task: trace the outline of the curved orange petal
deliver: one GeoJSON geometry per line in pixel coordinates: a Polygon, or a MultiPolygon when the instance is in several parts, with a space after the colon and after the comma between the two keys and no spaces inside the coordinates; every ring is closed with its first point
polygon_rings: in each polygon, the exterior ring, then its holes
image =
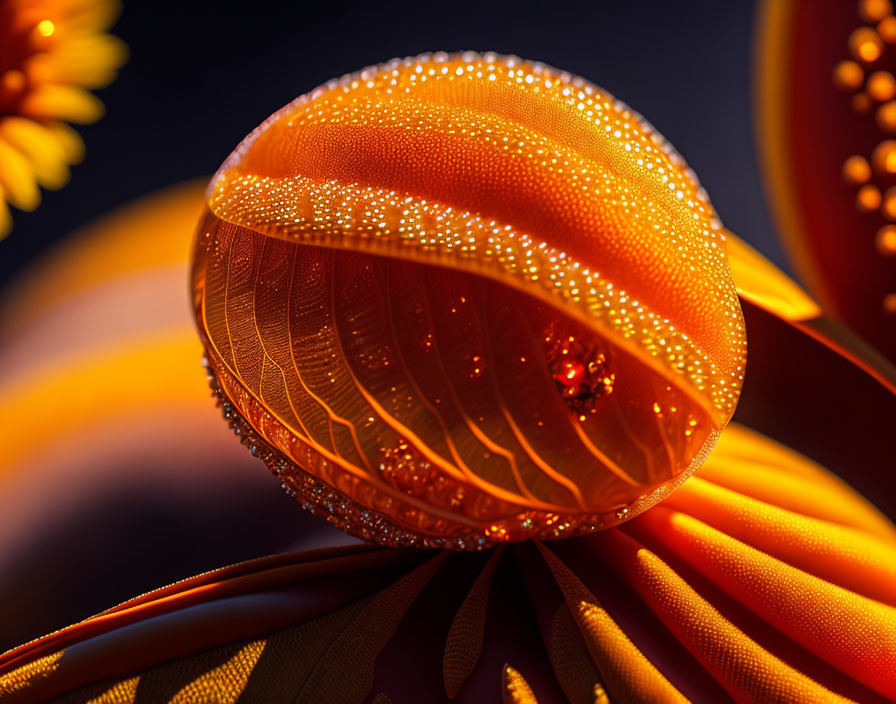
{"type": "MultiPolygon", "coordinates": [[[[896,694],[896,633],[892,625],[896,619],[896,608],[878,602],[862,594],[876,595],[861,582],[855,591],[839,586],[775,557],[710,526],[688,514],[658,507],[639,522],[651,536],[655,536],[677,556],[769,623],[823,659],[886,697],[896,694]]],[[[863,567],[843,561],[842,571],[860,571],[863,567]]],[[[820,533],[814,541],[825,542],[825,536],[820,533]]],[[[789,536],[780,535],[781,543],[787,544],[789,536]]],[[[852,547],[857,552],[859,543],[854,537],[852,547]]],[[[890,544],[891,561],[896,547],[890,544]]]]}
{"type": "Polygon", "coordinates": [[[896,209],[890,168],[883,159],[892,147],[891,137],[896,125],[893,97],[888,90],[896,65],[893,28],[896,24],[890,4],[859,2],[829,3],[821,13],[816,3],[799,0],[767,0],[761,4],[757,45],[757,117],[759,144],[764,162],[768,196],[778,220],[779,232],[801,277],[826,310],[853,328],[892,360],[896,358],[896,236],[887,234],[896,209]]]}

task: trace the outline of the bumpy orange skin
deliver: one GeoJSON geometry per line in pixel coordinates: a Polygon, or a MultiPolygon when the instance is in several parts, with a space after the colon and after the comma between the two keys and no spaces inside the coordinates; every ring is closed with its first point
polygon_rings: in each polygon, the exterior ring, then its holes
{"type": "Polygon", "coordinates": [[[478,548],[506,540],[573,535],[624,521],[665,496],[697,467],[734,411],[743,375],[746,342],[739,304],[728,269],[721,227],[695,178],[679,157],[639,116],[587,82],[538,64],[492,55],[429,55],[397,61],[334,81],[282,109],[259,127],[227,160],[211,184],[194,254],[193,284],[196,315],[225,412],[254,454],[260,455],[307,507],[357,535],[386,543],[478,548]]]}

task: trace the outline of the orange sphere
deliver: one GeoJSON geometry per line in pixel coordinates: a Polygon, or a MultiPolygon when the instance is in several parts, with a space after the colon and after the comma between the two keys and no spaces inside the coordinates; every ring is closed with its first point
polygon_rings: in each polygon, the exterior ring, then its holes
{"type": "Polygon", "coordinates": [[[565,536],[599,529],[630,518],[665,496],[699,465],[735,409],[745,365],[745,334],[739,304],[728,269],[722,228],[696,178],[673,149],[639,116],[598,88],[569,74],[512,57],[466,53],[396,60],[331,82],[277,111],[240,145],[212,181],[194,252],[193,286],[195,309],[216,391],[234,428],[304,505],[359,536],[388,544],[480,548],[500,541],[565,536]]]}

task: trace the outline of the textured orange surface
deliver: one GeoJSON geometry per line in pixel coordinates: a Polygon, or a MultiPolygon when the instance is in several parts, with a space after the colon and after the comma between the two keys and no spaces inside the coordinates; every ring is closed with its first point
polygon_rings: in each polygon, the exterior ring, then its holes
{"type": "Polygon", "coordinates": [[[696,180],[675,152],[637,115],[594,86],[556,70],[512,58],[468,54],[423,56],[361,71],[304,96],[271,117],[236,150],[209,186],[209,212],[198,230],[193,279],[196,314],[223,400],[244,421],[254,449],[297,496],[355,534],[392,543],[476,547],[534,536],[547,537],[593,530],[625,520],[655,502],[693,472],[734,410],[743,376],[746,341],[739,304],[727,265],[724,234],[696,180]]]}

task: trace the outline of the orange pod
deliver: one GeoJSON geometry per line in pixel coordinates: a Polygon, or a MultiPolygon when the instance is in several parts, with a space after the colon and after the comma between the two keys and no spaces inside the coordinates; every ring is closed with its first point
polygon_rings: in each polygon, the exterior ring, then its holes
{"type": "Polygon", "coordinates": [[[508,56],[425,54],[345,76],[301,97],[270,117],[237,148],[212,181],[194,252],[193,283],[195,311],[225,414],[253,453],[259,455],[304,505],[356,535],[388,544],[479,548],[505,540],[572,535],[619,523],[658,501],[697,468],[734,411],[744,373],[745,339],[741,310],[727,264],[723,230],[695,177],[672,148],[638,115],[595,86],[557,70],[508,56]]]}
{"type": "Polygon", "coordinates": [[[760,152],[764,162],[768,195],[781,235],[796,270],[825,311],[849,325],[893,361],[896,357],[896,20],[890,0],[831,0],[821,3],[805,0],[764,0],[759,16],[757,50],[757,119],[760,152]]]}

